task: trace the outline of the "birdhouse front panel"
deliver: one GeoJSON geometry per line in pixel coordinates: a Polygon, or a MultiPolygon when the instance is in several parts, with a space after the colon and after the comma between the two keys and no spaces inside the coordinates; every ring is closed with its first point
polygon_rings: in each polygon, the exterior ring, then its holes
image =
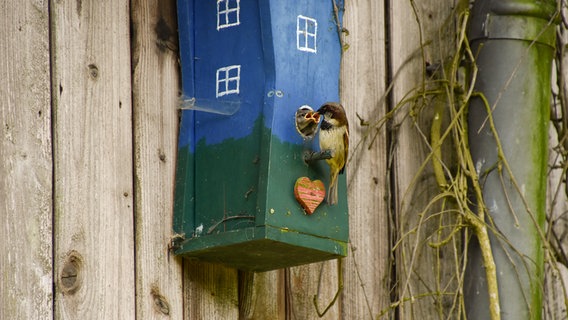
{"type": "Polygon", "coordinates": [[[241,269],[262,271],[328,259],[345,255],[348,236],[348,220],[345,177],[339,179],[339,202],[332,206],[323,201],[310,215],[294,195],[303,192],[313,202],[323,195],[307,181],[321,180],[326,190],[329,183],[329,169],[324,161],[304,162],[304,152],[319,151],[317,138],[306,142],[297,132],[294,119],[296,110],[303,105],[309,105],[316,109],[326,101],[339,101],[338,88],[341,47],[338,34],[341,12],[334,13],[331,1],[266,1],[250,0],[180,1],[178,7],[184,107],[181,119],[178,152],[174,228],[180,237],[175,253],[203,260],[223,263],[241,269]],[[300,184],[295,184],[300,177],[308,178],[300,184]]]}
{"type": "MultiPolygon", "coordinates": [[[[345,190],[345,176],[341,176],[340,187],[342,198],[336,206],[329,206],[323,203],[313,216],[302,215],[300,210],[290,190],[296,179],[302,176],[322,180],[328,187],[329,171],[327,165],[322,161],[316,162],[308,166],[301,160],[305,146],[302,138],[296,131],[293,120],[296,110],[303,105],[309,105],[316,109],[326,101],[339,101],[339,74],[341,51],[337,24],[340,22],[335,20],[331,1],[272,1],[270,7],[272,39],[276,70],[274,91],[281,93],[275,96],[271,115],[266,126],[271,128],[272,146],[271,160],[274,165],[269,172],[270,177],[266,195],[268,211],[274,210],[276,214],[267,214],[266,225],[290,225],[297,231],[334,239],[346,239],[348,234],[347,211],[347,202],[345,190]]],[[[309,145],[310,149],[319,150],[317,137],[309,145]]]]}

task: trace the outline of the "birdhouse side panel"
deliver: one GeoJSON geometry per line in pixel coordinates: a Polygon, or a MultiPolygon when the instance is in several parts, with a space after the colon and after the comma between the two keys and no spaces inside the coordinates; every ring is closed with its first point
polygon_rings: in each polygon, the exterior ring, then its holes
{"type": "Polygon", "coordinates": [[[195,218],[194,213],[195,199],[194,195],[195,191],[194,179],[195,175],[195,149],[193,123],[194,125],[194,115],[193,111],[183,111],[181,115],[180,126],[180,132],[178,140],[178,145],[176,169],[175,182],[174,219],[173,223],[174,233],[181,235],[190,235],[194,233],[195,227],[195,218]]]}
{"type": "Polygon", "coordinates": [[[203,236],[254,225],[254,217],[257,210],[260,151],[262,124],[263,98],[265,78],[263,64],[264,59],[263,54],[258,1],[195,1],[194,5],[193,56],[192,60],[194,73],[190,79],[195,97],[195,104],[201,108],[222,108],[226,104],[237,104],[238,108],[235,113],[230,115],[207,112],[195,112],[194,117],[195,164],[194,175],[194,236],[203,236]]]}
{"type": "MultiPolygon", "coordinates": [[[[194,156],[195,152],[194,121],[194,112],[186,110],[181,112],[179,130],[175,182],[174,219],[173,224],[174,232],[179,235],[191,235],[194,231],[194,185],[193,181],[194,177],[194,156]]],[[[194,96],[192,75],[194,74],[193,65],[194,48],[193,27],[193,19],[194,10],[192,1],[178,1],[178,22],[180,53],[181,71],[183,79],[182,84],[182,89],[184,94],[190,97],[194,96]]]]}

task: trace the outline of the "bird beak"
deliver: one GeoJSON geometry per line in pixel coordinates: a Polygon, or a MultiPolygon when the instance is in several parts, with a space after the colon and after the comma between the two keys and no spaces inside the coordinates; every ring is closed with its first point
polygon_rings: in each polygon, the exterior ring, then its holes
{"type": "Polygon", "coordinates": [[[307,113],[306,114],[304,117],[305,120],[314,122],[315,123],[319,123],[320,119],[320,114],[316,112],[311,112],[311,111],[307,113]]]}

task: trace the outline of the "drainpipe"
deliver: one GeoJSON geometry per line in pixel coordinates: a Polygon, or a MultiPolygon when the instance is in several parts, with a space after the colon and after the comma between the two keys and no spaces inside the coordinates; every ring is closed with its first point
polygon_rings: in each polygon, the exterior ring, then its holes
{"type": "MultiPolygon", "coordinates": [[[[554,0],[475,0],[472,10],[472,19],[469,28],[469,39],[478,69],[475,91],[483,94],[488,104],[479,97],[472,98],[469,111],[469,137],[471,153],[477,170],[488,215],[484,218],[489,229],[492,253],[495,261],[499,294],[501,319],[540,319],[542,311],[543,261],[543,231],[545,226],[548,129],[552,62],[555,50],[555,23],[552,19],[557,9],[554,0]],[[488,107],[492,112],[488,118],[488,107]],[[495,141],[498,136],[500,144],[495,141]]],[[[467,269],[464,290],[467,319],[489,319],[489,299],[483,262],[478,243],[474,238],[470,240],[467,269]]]]}

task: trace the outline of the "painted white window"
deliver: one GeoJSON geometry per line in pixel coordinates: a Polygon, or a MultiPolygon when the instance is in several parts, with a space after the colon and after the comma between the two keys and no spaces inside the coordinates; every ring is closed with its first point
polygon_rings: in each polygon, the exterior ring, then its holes
{"type": "Polygon", "coordinates": [[[240,0],[217,0],[217,30],[228,27],[235,26],[240,24],[240,0]]]}
{"type": "Polygon", "coordinates": [[[300,15],[297,18],[297,49],[301,51],[312,52],[314,53],[317,52],[316,41],[317,43],[317,21],[312,18],[300,15]]]}
{"type": "Polygon", "coordinates": [[[240,72],[241,66],[239,65],[226,66],[228,67],[219,68],[216,73],[216,97],[218,97],[230,94],[239,94],[240,72]]]}

